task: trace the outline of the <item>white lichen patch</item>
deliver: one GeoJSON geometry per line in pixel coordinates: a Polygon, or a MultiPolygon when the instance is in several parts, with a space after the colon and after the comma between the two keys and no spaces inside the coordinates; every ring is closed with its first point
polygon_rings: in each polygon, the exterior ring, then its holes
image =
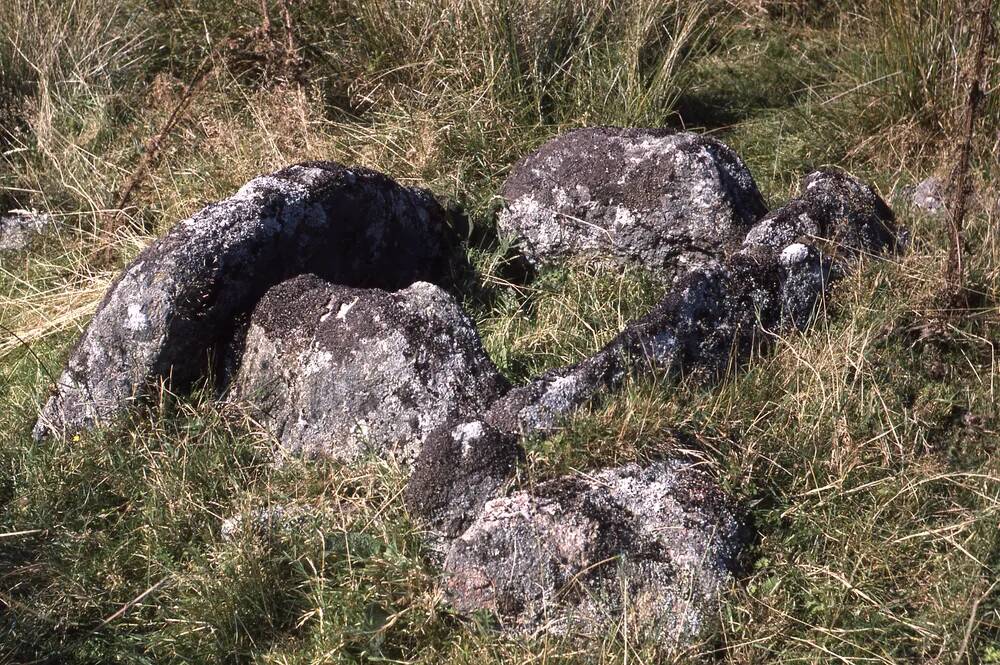
{"type": "Polygon", "coordinates": [[[618,227],[635,225],[634,224],[638,221],[636,216],[630,209],[623,207],[617,207],[615,210],[614,226],[618,227]]]}
{"type": "Polygon", "coordinates": [[[127,307],[127,314],[123,326],[128,330],[135,332],[143,331],[148,327],[149,321],[141,303],[130,303],[127,307]]]}
{"type": "Polygon", "coordinates": [[[794,243],[784,248],[780,254],[780,261],[784,266],[789,267],[807,259],[809,255],[809,250],[807,246],[801,243],[794,243]]]}
{"type": "Polygon", "coordinates": [[[453,429],[453,436],[460,442],[462,449],[462,458],[467,458],[472,446],[483,437],[485,432],[483,423],[480,421],[471,421],[459,425],[453,429]]]}
{"type": "Polygon", "coordinates": [[[299,360],[303,375],[307,377],[325,371],[329,371],[334,357],[332,353],[326,350],[316,349],[310,349],[300,355],[299,360]]]}
{"type": "Polygon", "coordinates": [[[28,249],[35,239],[45,233],[47,229],[53,225],[53,219],[51,215],[27,210],[12,210],[7,214],[0,217],[0,253],[11,251],[18,251],[28,249]]]}
{"type": "Polygon", "coordinates": [[[343,321],[345,321],[348,314],[351,310],[358,302],[358,297],[355,297],[351,302],[345,303],[340,306],[336,315],[336,319],[343,321]]]}
{"type": "Polygon", "coordinates": [[[675,358],[677,345],[677,340],[675,335],[669,330],[664,330],[653,336],[650,342],[648,351],[656,365],[662,368],[669,368],[675,358]]]}

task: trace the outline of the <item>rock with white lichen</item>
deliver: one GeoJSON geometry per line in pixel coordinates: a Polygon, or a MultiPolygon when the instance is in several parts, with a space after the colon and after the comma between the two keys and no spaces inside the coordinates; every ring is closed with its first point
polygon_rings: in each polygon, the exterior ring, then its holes
{"type": "MultiPolygon", "coordinates": [[[[270,289],[253,311],[241,362],[230,389],[230,400],[247,404],[287,450],[306,455],[351,461],[370,454],[393,457],[408,463],[416,458],[429,435],[442,424],[481,414],[508,386],[485,353],[476,330],[455,300],[439,287],[421,281],[397,292],[339,286],[309,275],[294,278],[270,289]]],[[[461,458],[461,449],[450,461],[455,472],[461,458]]]]}
{"type": "Polygon", "coordinates": [[[239,318],[249,312],[268,288],[292,276],[311,272],[334,282],[359,287],[402,288],[418,280],[438,281],[448,274],[453,238],[442,208],[427,191],[402,187],[383,174],[324,161],[293,166],[248,182],[233,197],[211,205],[182,222],[140,254],[113,282],[90,324],[72,352],[54,394],[45,405],[35,429],[36,436],[72,431],[111,419],[133,398],[145,395],[158,381],[170,379],[176,390],[205,374],[208,352],[230,340],[239,318]]]}
{"type": "Polygon", "coordinates": [[[779,252],[792,243],[821,244],[827,255],[849,259],[861,254],[878,255],[897,250],[904,241],[894,223],[895,217],[891,209],[872,187],[846,173],[829,169],[811,172],[803,181],[799,196],[767,215],[750,229],[743,243],[745,247],[760,246],[779,252]]]}
{"type": "Polygon", "coordinates": [[[905,241],[905,233],[895,227],[893,213],[872,188],[849,175],[834,171],[816,171],[805,178],[800,196],[764,217],[751,228],[741,248],[723,259],[707,259],[678,278],[651,312],[635,320],[598,353],[578,363],[551,371],[522,386],[512,389],[493,405],[484,419],[500,431],[528,435],[551,433],[563,417],[600,393],[617,387],[625,377],[652,373],[667,374],[693,373],[710,377],[721,376],[773,342],[782,329],[803,329],[811,323],[819,302],[835,280],[848,272],[859,254],[878,255],[899,250],[905,241]]]}
{"type": "Polygon", "coordinates": [[[220,534],[223,540],[229,542],[234,540],[242,534],[250,534],[257,538],[264,538],[278,534],[288,534],[300,532],[323,517],[323,510],[314,506],[289,504],[257,508],[234,515],[222,521],[220,528],[220,534]]]}
{"type": "Polygon", "coordinates": [[[625,378],[652,374],[667,375],[694,374],[708,378],[723,376],[731,367],[740,366],[755,353],[773,342],[774,333],[786,326],[804,327],[811,319],[815,306],[829,282],[829,262],[814,248],[796,245],[779,255],[762,248],[746,248],[724,261],[713,261],[694,269],[679,279],[649,314],[630,322],[620,334],[594,355],[572,365],[552,370],[524,385],[511,390],[493,404],[484,419],[499,430],[526,436],[551,434],[565,416],[600,393],[616,389],[625,378]]]}
{"type": "Polygon", "coordinates": [[[53,224],[52,216],[40,213],[18,210],[0,215],[0,255],[23,251],[31,248],[53,224]]]}
{"type": "Polygon", "coordinates": [[[636,633],[675,644],[699,633],[714,613],[713,606],[728,583],[748,536],[731,501],[706,474],[679,460],[642,467],[637,464],[544,482],[532,490],[490,501],[467,530],[452,542],[444,563],[446,597],[459,612],[489,611],[509,630],[603,635],[626,623],[636,633]]]}
{"type": "MultiPolygon", "coordinates": [[[[516,454],[511,441],[554,433],[566,416],[599,395],[617,389],[628,376],[694,374],[711,378],[721,376],[773,344],[778,332],[807,328],[814,319],[820,302],[830,285],[851,266],[844,261],[836,271],[833,260],[821,251],[814,236],[789,231],[789,210],[798,209],[800,198],[758,223],[756,239],[724,260],[709,260],[677,279],[660,302],[648,314],[628,323],[624,330],[597,353],[577,363],[548,372],[503,394],[479,418],[490,434],[476,443],[484,453],[509,462],[516,454]]],[[[468,521],[513,475],[513,464],[484,465],[476,482],[466,486],[460,477],[436,470],[446,468],[445,460],[457,456],[433,451],[454,451],[459,445],[444,432],[440,443],[427,451],[428,459],[418,461],[415,477],[420,489],[412,493],[411,510],[448,535],[468,521]]],[[[896,249],[898,233],[887,210],[851,183],[842,190],[848,198],[838,203],[829,182],[823,185],[823,203],[807,202],[819,227],[841,238],[849,249],[840,248],[840,255],[851,255],[849,248],[878,253],[896,249]]]]}
{"type": "Polygon", "coordinates": [[[941,179],[933,176],[923,180],[913,187],[910,201],[914,208],[930,215],[937,215],[942,214],[945,210],[945,185],[941,179]]]}
{"type": "Polygon", "coordinates": [[[577,256],[607,258],[645,266],[657,280],[668,283],[688,268],[720,256],[739,245],[750,226],[766,212],[765,204],[747,167],[731,149],[715,139],[694,134],[651,129],[595,127],[570,131],[552,140],[517,163],[500,191],[505,204],[498,220],[501,231],[516,238],[526,258],[537,265],[577,256]]]}

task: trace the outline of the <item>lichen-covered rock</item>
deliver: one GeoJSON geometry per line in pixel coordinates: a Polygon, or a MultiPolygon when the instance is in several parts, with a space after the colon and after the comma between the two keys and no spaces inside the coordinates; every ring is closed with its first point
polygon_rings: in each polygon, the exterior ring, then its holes
{"type": "Polygon", "coordinates": [[[626,129],[602,127],[573,130],[553,139],[517,163],[501,189],[504,203],[498,222],[502,232],[516,237],[525,256],[534,263],[542,264],[574,256],[593,256],[635,263],[646,267],[654,277],[668,284],[686,268],[723,255],[726,249],[738,247],[749,227],[767,211],[749,170],[734,152],[719,141],[694,134],[652,129],[626,129]]]}
{"type": "Polygon", "coordinates": [[[679,281],[650,314],[631,325],[618,337],[619,343],[633,354],[640,351],[643,358],[657,368],[720,375],[732,365],[739,365],[766,338],[760,331],[773,329],[779,320],[781,311],[780,290],[784,275],[780,264],[770,251],[741,252],[722,262],[714,262],[694,270],[679,281]]]}
{"type": "Polygon", "coordinates": [[[520,386],[513,388],[495,402],[482,419],[502,433],[522,437],[542,436],[552,433],[563,417],[591,399],[599,392],[616,388],[627,375],[631,360],[626,349],[615,340],[597,353],[575,364],[551,370],[520,386]]]}
{"type": "Polygon", "coordinates": [[[361,287],[401,288],[419,280],[438,281],[446,275],[453,242],[443,210],[427,191],[402,187],[380,173],[326,162],[300,164],[250,181],[231,198],[211,205],[182,222],[140,254],[111,285],[88,328],[72,352],[55,392],[44,408],[35,429],[36,436],[78,429],[113,417],[131,398],[145,394],[153,382],[170,377],[176,389],[202,375],[208,350],[230,339],[236,318],[250,311],[268,288],[294,275],[311,272],[338,283],[361,287]]]}
{"type": "Polygon", "coordinates": [[[648,374],[697,374],[710,378],[720,377],[745,363],[756,352],[768,348],[782,331],[807,328],[832,282],[852,266],[850,261],[841,261],[836,270],[834,260],[822,251],[819,238],[826,237],[838,259],[861,252],[880,253],[899,246],[891,212],[868,186],[840,173],[819,172],[807,177],[803,195],[755,226],[756,238],[722,260],[708,259],[675,280],[660,303],[645,316],[633,321],[603,349],[578,363],[550,371],[524,385],[509,390],[476,419],[484,434],[477,445],[504,463],[485,463],[476,469],[473,482],[465,484],[447,474],[447,459],[459,459],[459,435],[450,429],[437,433],[434,445],[425,449],[428,473],[421,473],[411,509],[449,537],[478,513],[485,499],[497,494],[514,475],[512,441],[551,434],[568,414],[602,393],[617,388],[626,377],[648,374]]]}
{"type": "Polygon", "coordinates": [[[831,260],[820,252],[815,246],[798,243],[794,243],[784,248],[778,255],[784,278],[781,285],[780,300],[781,305],[780,328],[793,328],[804,331],[814,320],[819,302],[828,289],[834,277],[831,260]]]}
{"type": "Polygon", "coordinates": [[[617,388],[626,377],[654,373],[662,375],[697,374],[708,378],[717,377],[744,363],[755,351],[773,342],[774,333],[787,326],[804,327],[810,320],[816,303],[830,283],[830,263],[816,248],[795,244],[778,254],[761,247],[745,248],[724,261],[711,261],[688,272],[676,282],[650,313],[629,323],[622,332],[596,354],[573,365],[553,370],[524,385],[514,388],[494,403],[483,419],[501,431],[525,436],[550,434],[563,417],[602,392],[617,388]]]}
{"type": "Polygon", "coordinates": [[[444,565],[446,598],[461,612],[492,611],[506,628],[518,631],[544,630],[604,635],[626,617],[632,630],[673,643],[697,634],[712,614],[712,605],[726,585],[747,537],[732,503],[705,474],[684,463],[672,460],[642,468],[637,464],[543,483],[533,490],[490,501],[466,532],[452,542],[444,565]]]}
{"type": "Polygon", "coordinates": [[[45,232],[53,223],[50,215],[25,211],[12,211],[0,216],[0,255],[7,253],[22,251],[30,248],[45,232]]]}
{"type": "Polygon", "coordinates": [[[436,286],[421,281],[397,292],[339,286],[306,274],[269,289],[252,314],[241,365],[230,387],[232,401],[248,404],[286,449],[302,454],[352,460],[366,454],[393,455],[406,463],[415,460],[429,434],[443,424],[480,414],[507,386],[485,353],[474,326],[451,296],[436,286]]]}
{"type": "Polygon", "coordinates": [[[778,253],[792,243],[822,244],[828,255],[851,258],[859,254],[879,255],[899,248],[901,237],[895,226],[893,212],[873,188],[848,174],[832,170],[820,170],[809,174],[803,181],[799,196],[780,208],[771,212],[751,228],[744,241],[744,247],[762,246],[778,253]]]}
{"type": "Polygon", "coordinates": [[[240,534],[248,533],[258,538],[264,539],[276,535],[291,534],[309,528],[310,524],[321,521],[327,509],[320,508],[314,505],[303,505],[289,504],[255,508],[249,511],[236,514],[222,521],[220,528],[220,534],[224,542],[234,541],[240,534]]]}
{"type": "Polygon", "coordinates": [[[524,457],[521,439],[551,433],[563,417],[601,391],[615,387],[625,373],[625,360],[614,350],[605,350],[577,364],[547,373],[524,385],[511,389],[474,420],[441,427],[430,436],[417,460],[406,490],[406,500],[409,510],[433,531],[446,538],[456,537],[479,513],[485,503],[499,495],[516,475],[517,463],[524,457]],[[611,377],[607,372],[618,372],[611,377]]]}
{"type": "Polygon", "coordinates": [[[754,224],[741,249],[720,260],[708,259],[676,279],[658,305],[647,315],[629,323],[620,334],[596,354],[574,365],[553,370],[525,385],[511,390],[493,405],[483,419],[501,431],[527,435],[550,433],[561,418],[603,391],[616,388],[625,377],[650,373],[694,373],[715,378],[744,363],[756,350],[768,346],[782,329],[808,327],[818,303],[835,280],[847,273],[858,254],[880,255],[900,249],[905,243],[905,232],[895,227],[893,213],[873,189],[852,177],[836,171],[817,171],[804,178],[802,195],[754,224]]]}
{"type": "Polygon", "coordinates": [[[436,429],[426,440],[408,481],[405,493],[406,504],[411,513],[423,521],[430,529],[447,538],[459,536],[488,501],[498,496],[515,474],[518,463],[524,458],[524,452],[514,436],[503,433],[480,419],[457,423],[449,423],[436,429]]]}

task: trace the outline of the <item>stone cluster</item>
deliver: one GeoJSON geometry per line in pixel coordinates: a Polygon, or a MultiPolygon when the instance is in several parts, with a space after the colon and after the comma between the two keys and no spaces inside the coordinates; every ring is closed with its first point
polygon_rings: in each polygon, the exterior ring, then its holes
{"type": "Polygon", "coordinates": [[[227,387],[227,399],[247,406],[289,451],[353,462],[370,455],[394,457],[411,470],[404,498],[411,513],[424,523],[442,555],[445,597],[461,612],[488,610],[509,630],[601,631],[625,616],[663,640],[677,642],[698,633],[720,591],[728,584],[748,538],[738,506],[717,487],[708,473],[678,459],[600,469],[523,488],[514,487],[527,438],[548,436],[576,408],[642,373],[719,377],[774,342],[776,332],[808,328],[831,284],[854,268],[860,258],[900,251],[903,237],[888,206],[870,186],[838,170],[807,174],[797,197],[769,213],[746,164],[718,140],[687,133],[603,127],[566,132],[516,164],[504,185],[498,226],[536,267],[578,257],[642,265],[666,286],[665,297],[593,356],[510,387],[486,354],[473,323],[447,289],[459,243],[445,209],[426,191],[401,186],[380,173],[325,162],[301,164],[250,181],[231,198],[204,208],[149,247],[114,282],[80,341],[36,425],[36,435],[64,434],[106,422],[162,380],[181,387],[214,371],[227,387]]]}

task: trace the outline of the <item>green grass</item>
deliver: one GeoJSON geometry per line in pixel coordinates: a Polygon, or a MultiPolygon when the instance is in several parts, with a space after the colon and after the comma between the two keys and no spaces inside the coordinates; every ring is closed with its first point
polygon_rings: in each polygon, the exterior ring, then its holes
{"type": "MultiPolygon", "coordinates": [[[[717,385],[659,379],[637,381],[577,414],[550,439],[530,442],[521,480],[526,485],[569,472],[678,452],[700,460],[747,508],[759,535],[744,575],[724,597],[717,621],[703,640],[676,654],[617,632],[585,645],[556,637],[506,636],[492,629],[488,617],[461,618],[440,599],[433,556],[402,505],[403,470],[376,459],[349,467],[290,459],[273,464],[271,442],[242,416],[213,404],[208,387],[180,397],[166,393],[112,427],[67,441],[31,442],[33,415],[114,274],[157,234],[256,175],[304,159],[331,159],[371,166],[463,206],[473,225],[468,255],[479,272],[462,294],[493,359],[515,381],[586,356],[656,301],[661,290],[640,272],[585,264],[549,269],[528,285],[513,283],[505,249],[491,242],[498,187],[513,161],[566,127],[607,123],[697,128],[727,140],[748,162],[770,204],[781,204],[809,169],[834,163],[874,182],[885,196],[951,164],[967,32],[953,2],[755,0],[732,3],[454,0],[293,3],[294,33],[306,63],[300,72],[284,71],[249,32],[261,22],[259,1],[11,0],[0,8],[0,204],[52,212],[62,227],[37,253],[0,259],[0,662],[263,662],[608,662],[1000,662],[1000,465],[997,400],[1000,264],[997,211],[980,205],[968,222],[970,284],[982,297],[975,307],[950,316],[936,308],[947,251],[943,224],[899,211],[914,235],[910,253],[897,262],[870,263],[839,285],[815,329],[779,340],[776,350],[717,385]],[[203,58],[215,65],[118,224],[107,211],[203,58]],[[224,519],[271,506],[292,506],[299,516],[289,528],[221,534],[224,519]]],[[[981,202],[997,201],[995,156],[1000,107],[995,91],[987,99],[973,166],[981,202]]],[[[993,92],[998,68],[995,49],[988,68],[993,92]]],[[[277,35],[285,28],[272,2],[277,35]]]]}

